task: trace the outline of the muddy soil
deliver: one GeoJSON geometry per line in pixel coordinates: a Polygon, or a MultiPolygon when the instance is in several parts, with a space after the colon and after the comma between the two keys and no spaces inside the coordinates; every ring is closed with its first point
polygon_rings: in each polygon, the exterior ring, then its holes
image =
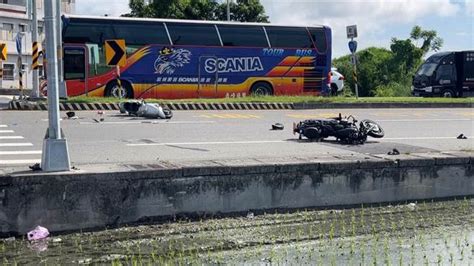
{"type": "Polygon", "coordinates": [[[310,265],[474,265],[474,199],[461,199],[452,201],[432,202],[415,202],[391,206],[363,207],[339,210],[310,210],[291,213],[284,213],[257,215],[250,213],[245,217],[190,221],[181,221],[157,225],[143,225],[103,231],[52,236],[42,241],[29,242],[25,239],[12,238],[0,240],[1,263],[6,265],[25,264],[39,265],[37,264],[103,264],[107,265],[174,264],[254,264],[262,265],[277,264],[310,265]]]}

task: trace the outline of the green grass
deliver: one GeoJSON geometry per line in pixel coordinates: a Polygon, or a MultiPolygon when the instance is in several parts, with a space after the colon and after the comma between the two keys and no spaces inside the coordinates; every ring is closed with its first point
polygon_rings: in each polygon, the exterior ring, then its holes
{"type": "MultiPolygon", "coordinates": [[[[288,103],[474,103],[474,98],[433,98],[411,97],[363,97],[357,99],[354,97],[327,97],[305,96],[268,96],[264,97],[254,97],[232,98],[220,98],[206,99],[202,98],[192,99],[172,100],[152,99],[147,99],[146,102],[155,102],[174,103],[178,102],[197,103],[225,103],[248,102],[265,102],[288,103]]],[[[114,103],[122,101],[127,101],[127,99],[120,100],[116,98],[94,97],[88,97],[81,96],[77,97],[72,97],[66,100],[62,100],[61,102],[70,103],[114,103]]]]}

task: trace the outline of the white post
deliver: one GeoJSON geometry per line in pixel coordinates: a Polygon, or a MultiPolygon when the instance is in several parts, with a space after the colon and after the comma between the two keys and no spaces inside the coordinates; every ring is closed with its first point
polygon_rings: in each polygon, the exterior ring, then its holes
{"type": "MultiPolygon", "coordinates": [[[[35,54],[34,48],[35,49],[39,50],[38,35],[38,29],[37,10],[36,1],[38,0],[27,0],[32,2],[31,9],[30,13],[32,13],[32,21],[31,28],[32,26],[31,34],[32,32],[33,54],[33,60],[37,60],[37,64],[38,63],[39,57],[39,52],[38,50],[35,54]]],[[[33,86],[32,91],[30,96],[34,98],[38,98],[39,96],[39,81],[38,68],[34,69],[35,64],[32,64],[32,70],[33,74],[32,79],[33,79],[32,84],[33,86]]]]}
{"type": "Polygon", "coordinates": [[[43,171],[70,171],[70,164],[66,138],[61,135],[59,106],[58,85],[58,57],[56,51],[57,47],[56,28],[57,21],[55,21],[55,10],[54,0],[44,0],[44,4],[45,16],[44,20],[45,24],[46,44],[47,68],[48,96],[48,109],[49,127],[47,131],[46,137],[43,143],[42,164],[41,166],[43,171]]]}

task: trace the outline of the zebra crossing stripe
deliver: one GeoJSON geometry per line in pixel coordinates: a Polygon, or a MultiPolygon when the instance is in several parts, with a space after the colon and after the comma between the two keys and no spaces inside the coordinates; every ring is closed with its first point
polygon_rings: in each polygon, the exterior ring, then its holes
{"type": "Polygon", "coordinates": [[[0,160],[0,165],[10,165],[23,164],[27,164],[40,163],[41,161],[41,159],[30,159],[26,160],[24,159],[22,160],[0,160]]]}
{"type": "Polygon", "coordinates": [[[20,147],[33,146],[33,144],[31,143],[0,143],[0,147],[20,147]]]}
{"type": "Polygon", "coordinates": [[[40,150],[31,150],[29,151],[0,151],[0,155],[37,155],[42,154],[42,151],[40,150]]]}
{"type": "Polygon", "coordinates": [[[20,139],[24,139],[24,137],[22,136],[0,136],[0,140],[7,140],[20,139]]]}

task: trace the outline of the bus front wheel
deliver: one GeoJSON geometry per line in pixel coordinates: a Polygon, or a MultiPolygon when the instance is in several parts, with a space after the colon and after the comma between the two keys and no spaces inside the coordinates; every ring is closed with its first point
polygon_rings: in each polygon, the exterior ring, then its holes
{"type": "Polygon", "coordinates": [[[105,97],[124,98],[133,98],[133,90],[131,85],[128,81],[121,80],[121,87],[119,86],[117,81],[115,80],[114,80],[109,82],[106,86],[105,91],[105,97]]]}
{"type": "Polygon", "coordinates": [[[254,84],[253,84],[250,90],[250,94],[253,96],[266,96],[273,95],[273,91],[272,87],[269,83],[265,82],[258,82],[254,84]]]}

